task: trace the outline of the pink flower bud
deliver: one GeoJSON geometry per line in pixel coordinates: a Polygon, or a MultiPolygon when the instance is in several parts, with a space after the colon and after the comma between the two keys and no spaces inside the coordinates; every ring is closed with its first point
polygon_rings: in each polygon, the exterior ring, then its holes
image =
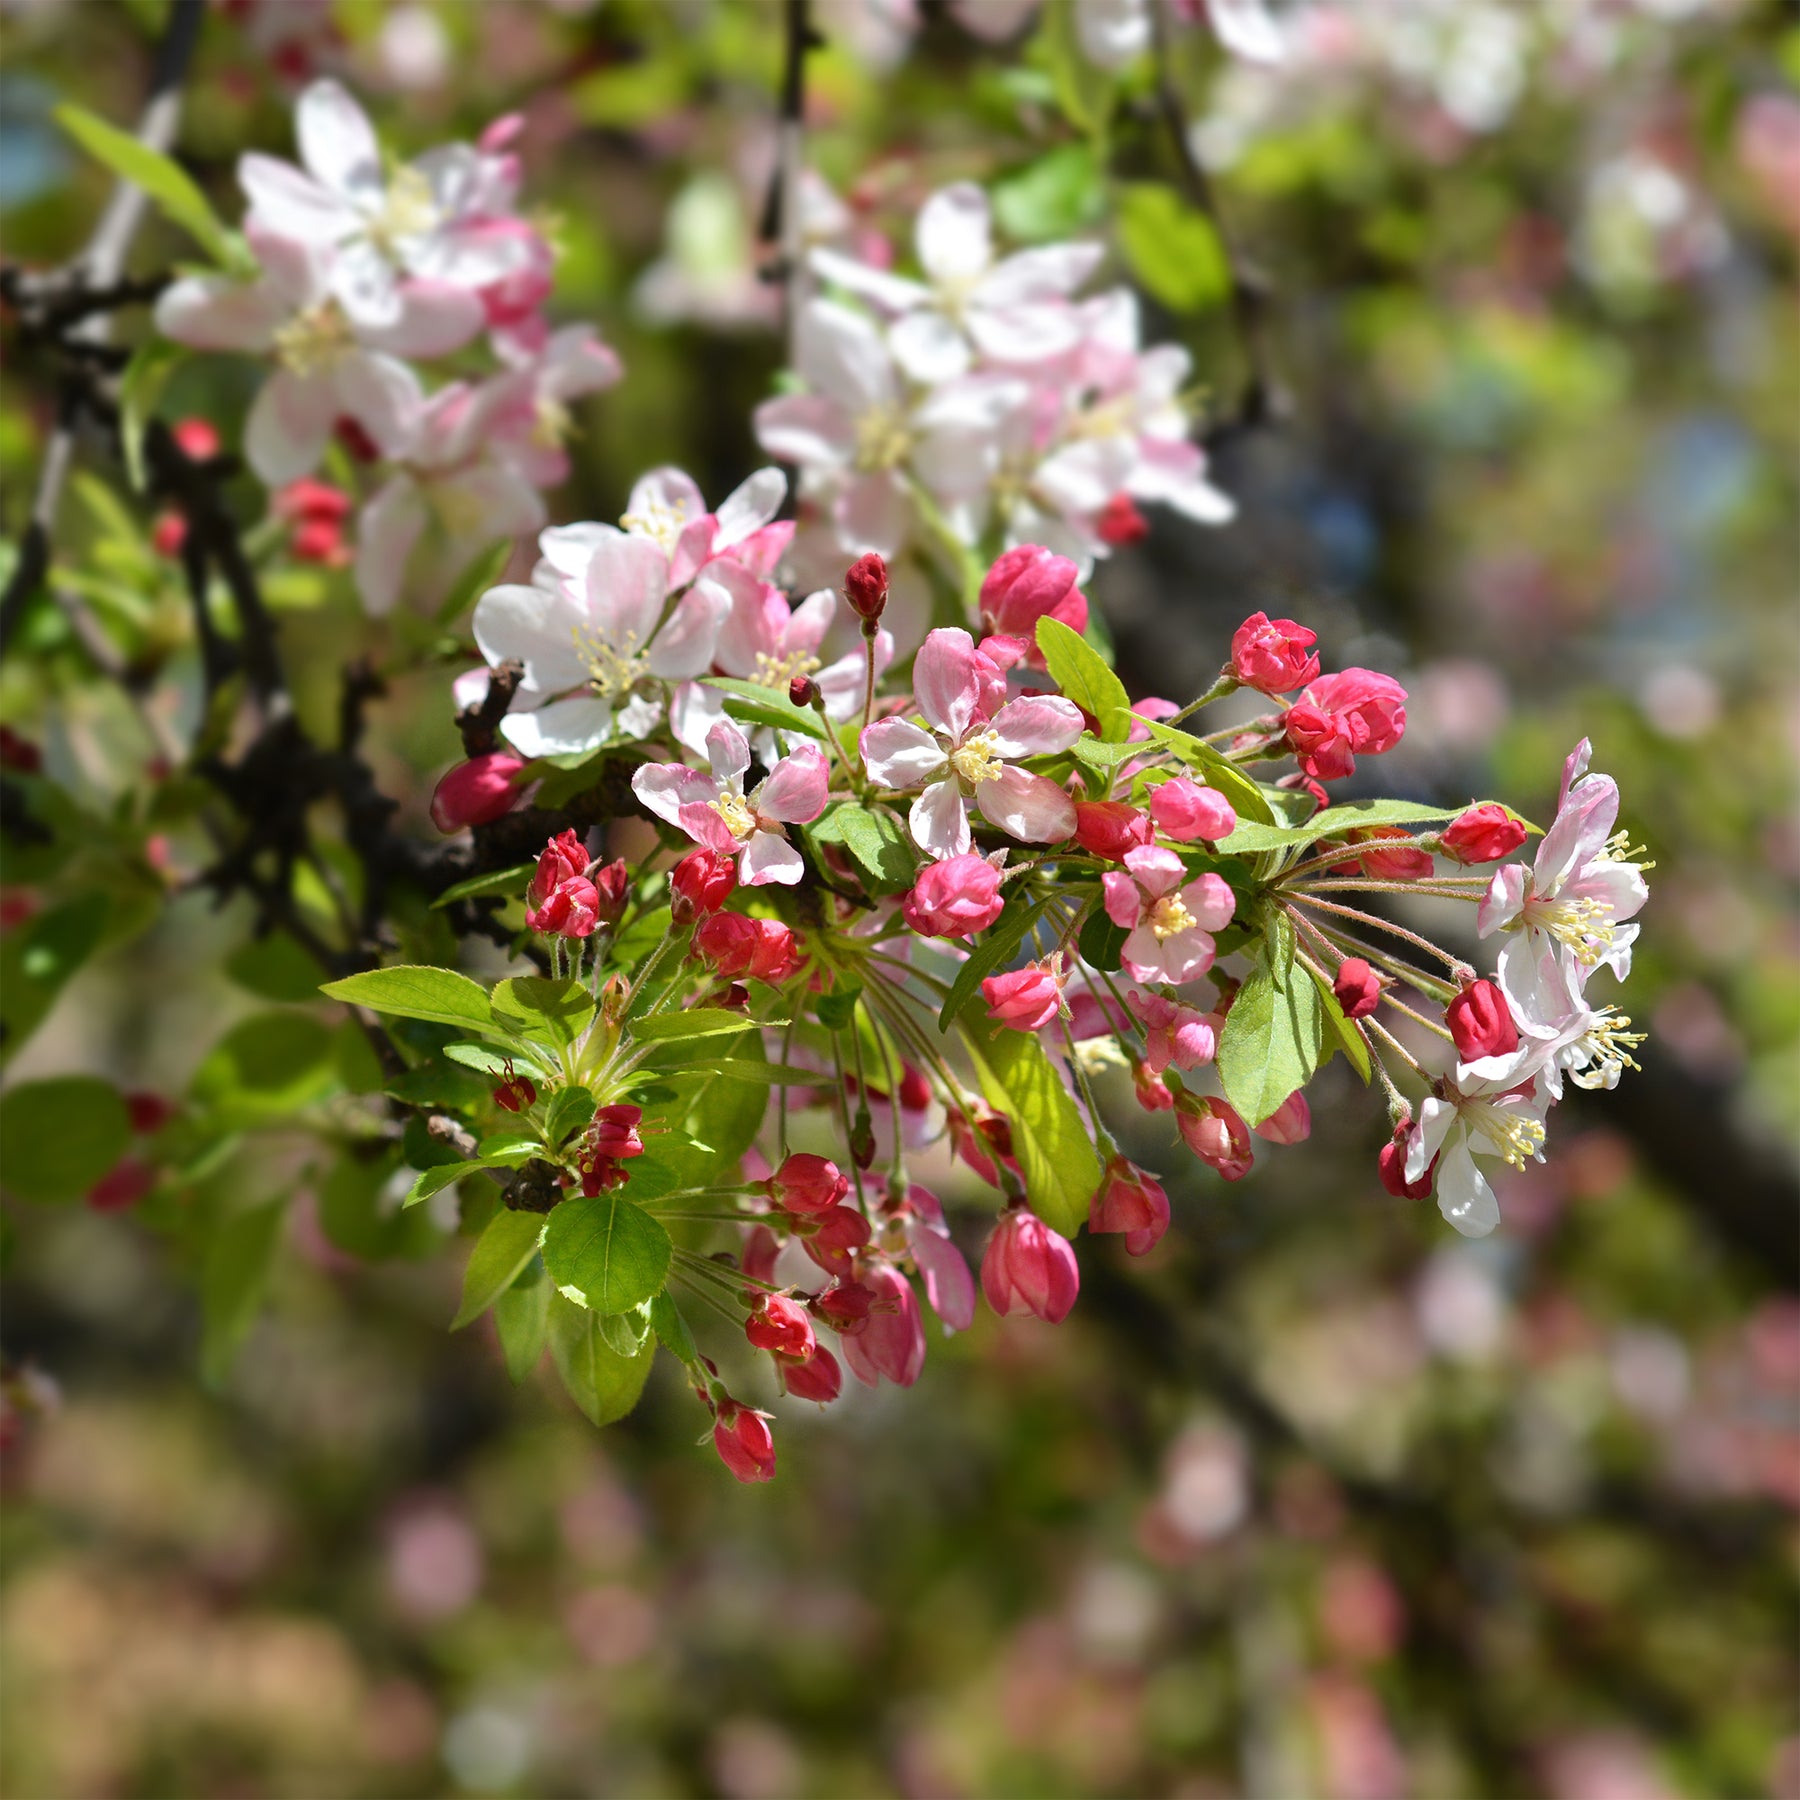
{"type": "Polygon", "coordinates": [[[312,477],[302,477],[281,488],[273,497],[271,509],[277,517],[291,522],[318,521],[343,524],[353,509],[351,497],[342,490],[312,477]]]}
{"type": "Polygon", "coordinates": [[[1397,744],[1404,732],[1406,691],[1390,676],[1354,667],[1311,682],[1283,718],[1287,740],[1305,775],[1321,781],[1343,778],[1353,772],[1356,755],[1380,754],[1397,744]]]}
{"type": "Polygon", "coordinates": [[[490,824],[510,811],[520,797],[516,778],[526,765],[520,757],[502,751],[474,756],[450,768],[438,783],[429,808],[432,821],[441,832],[452,833],[471,826],[490,824]]]}
{"type": "Polygon", "coordinates": [[[34,775],[41,772],[43,764],[42,751],[37,745],[24,738],[9,727],[0,724],[0,767],[16,773],[34,775]]]}
{"type": "Polygon", "coordinates": [[[903,1388],[914,1385],[922,1369],[927,1347],[922,1313],[910,1282],[888,1262],[878,1257],[865,1260],[860,1279],[874,1294],[864,1328],[839,1340],[847,1363],[857,1379],[872,1388],[881,1377],[903,1388]]]}
{"type": "Polygon", "coordinates": [[[1254,1157],[1248,1129],[1235,1109],[1222,1099],[1199,1097],[1184,1093],[1176,1101],[1177,1125],[1191,1152],[1214,1168],[1226,1181],[1238,1181],[1252,1169],[1254,1157]]]}
{"type": "Polygon", "coordinates": [[[1036,667],[1042,666],[1036,646],[1036,627],[1042,618],[1051,616],[1078,633],[1086,630],[1089,605],[1077,586],[1077,564],[1038,545],[1020,545],[1002,554],[991,566],[981,585],[979,605],[983,624],[989,632],[1024,642],[1027,658],[1036,667]]]}
{"type": "Polygon", "coordinates": [[[601,1156],[620,1161],[640,1156],[646,1152],[638,1130],[643,1114],[643,1108],[633,1104],[620,1103],[600,1106],[589,1128],[586,1141],[589,1147],[601,1156]]]}
{"type": "Polygon", "coordinates": [[[1082,849],[1105,860],[1121,861],[1129,850],[1151,844],[1154,834],[1151,820],[1142,811],[1123,802],[1077,802],[1075,840],[1082,849]]]}
{"type": "Polygon", "coordinates": [[[593,933],[598,923],[598,896],[593,884],[584,878],[576,877],[561,882],[537,904],[527,908],[526,922],[531,929],[547,935],[584,939],[593,933]]]}
{"type": "Polygon", "coordinates": [[[713,1436],[715,1449],[737,1480],[743,1483],[762,1482],[773,1478],[776,1465],[775,1449],[765,1415],[742,1406],[734,1400],[727,1399],[718,1406],[713,1436]]]}
{"type": "Polygon", "coordinates": [[[840,1395],[842,1384],[841,1366],[828,1348],[817,1344],[805,1360],[797,1362],[778,1361],[777,1368],[784,1391],[794,1397],[827,1405],[840,1395]]]}
{"type": "Polygon", "coordinates": [[[703,920],[694,936],[694,952],[714,967],[721,978],[731,982],[746,976],[773,983],[784,979],[799,967],[797,942],[791,929],[778,921],[751,918],[740,914],[719,912],[703,920]]]}
{"type": "Polygon", "coordinates": [[[793,1215],[792,1222],[805,1252],[820,1268],[843,1279],[851,1274],[855,1255],[869,1244],[872,1233],[870,1223],[864,1214],[846,1204],[837,1204],[818,1214],[793,1215]]]}
{"type": "Polygon", "coordinates": [[[1443,853],[1464,864],[1482,863],[1500,860],[1514,851],[1526,840],[1526,827],[1497,803],[1489,802],[1468,809],[1442,832],[1440,842],[1443,853]]]}
{"type": "Polygon", "coordinates": [[[816,1342],[811,1321],[803,1306],[784,1296],[758,1296],[756,1307],[746,1321],[746,1336],[751,1346],[803,1361],[812,1354],[816,1342]]]}
{"type": "Polygon", "coordinates": [[[1145,1029],[1144,1065],[1157,1075],[1172,1065],[1183,1073],[1213,1058],[1216,1046],[1216,1026],[1204,1015],[1161,994],[1133,989],[1126,994],[1126,1005],[1145,1029]]]}
{"type": "Polygon", "coordinates": [[[886,563],[880,555],[870,552],[859,558],[846,573],[844,590],[846,599],[854,612],[864,621],[871,624],[880,619],[885,609],[889,591],[889,575],[886,563]]]}
{"type": "Polygon", "coordinates": [[[589,859],[583,842],[573,829],[567,829],[548,842],[540,853],[537,869],[528,890],[528,900],[536,903],[547,897],[562,883],[568,880],[587,877],[589,859]]]}
{"type": "Polygon", "coordinates": [[[1347,1019],[1356,1020],[1372,1014],[1379,1005],[1384,984],[1365,959],[1351,957],[1340,965],[1333,983],[1333,991],[1347,1019]]]}
{"type": "Polygon", "coordinates": [[[969,936],[995,922],[1005,906],[1000,896],[1001,872],[977,854],[965,854],[928,865],[903,903],[902,910],[907,925],[920,936],[956,938],[969,936]]]}
{"type": "Polygon", "coordinates": [[[676,925],[685,926],[721,907],[737,885],[735,858],[721,852],[701,848],[690,852],[677,863],[670,876],[673,920],[676,925]]]}
{"type": "Polygon", "coordinates": [[[1095,1233],[1125,1233],[1128,1254],[1142,1256],[1160,1240],[1170,1223],[1170,1205],[1165,1191],[1154,1178],[1117,1154],[1108,1160],[1099,1189],[1090,1201],[1089,1230],[1095,1233]]]}
{"type": "Polygon", "coordinates": [[[1504,994],[1495,981],[1484,979],[1469,983],[1446,1008],[1446,1018],[1459,1058],[1466,1063],[1487,1057],[1507,1055],[1518,1047],[1519,1035],[1504,994]]]}
{"type": "Polygon", "coordinates": [[[165,510],[158,514],[153,525],[151,541],[156,554],[171,560],[179,555],[185,543],[188,529],[185,517],[177,511],[165,510]]]}
{"type": "Polygon", "coordinates": [[[614,926],[624,911],[630,888],[630,869],[623,859],[615,859],[612,863],[594,868],[589,878],[596,891],[596,907],[599,926],[608,929],[614,926]]]}
{"type": "Polygon", "coordinates": [[[1283,694],[1317,679],[1320,673],[1319,658],[1310,652],[1317,634],[1289,619],[1271,620],[1260,611],[1247,618],[1232,637],[1232,673],[1239,683],[1271,695],[1283,694]]]}
{"type": "Polygon", "coordinates": [[[1216,842],[1231,835],[1237,824],[1235,810],[1222,794],[1185,777],[1177,777],[1156,788],[1149,797],[1149,810],[1157,828],[1178,842],[1208,841],[1216,842]]]}
{"type": "Polygon", "coordinates": [[[204,462],[218,455],[221,447],[221,438],[217,429],[209,420],[195,415],[178,420],[171,429],[171,435],[182,452],[191,460],[204,462]]]}
{"type": "Polygon", "coordinates": [[[1378,1156],[1378,1173],[1382,1185],[1387,1192],[1397,1198],[1420,1199],[1429,1197],[1432,1192],[1439,1158],[1435,1158],[1417,1182],[1407,1182],[1405,1168],[1410,1121],[1403,1121],[1396,1129],[1390,1141],[1384,1145],[1378,1156]]]}
{"type": "Polygon", "coordinates": [[[1135,1096],[1138,1103],[1145,1111],[1153,1113],[1172,1109],[1175,1103],[1174,1096],[1163,1077],[1143,1061],[1136,1061],[1132,1068],[1135,1096]]]}
{"type": "MultiPolygon", "coordinates": [[[[1432,856],[1421,848],[1409,846],[1396,850],[1358,849],[1357,861],[1363,874],[1370,878],[1398,882],[1422,880],[1431,876],[1435,867],[1432,856]]],[[[1375,843],[1382,839],[1403,839],[1413,834],[1398,826],[1380,826],[1361,829],[1350,835],[1355,846],[1375,843]]]]}
{"type": "Polygon", "coordinates": [[[1269,1142],[1285,1145],[1301,1142],[1310,1136],[1311,1126],[1310,1108],[1302,1092],[1295,1091],[1266,1119],[1254,1128],[1256,1135],[1269,1142]]]}
{"type": "Polygon", "coordinates": [[[1055,968],[1041,962],[1032,964],[1023,969],[984,979],[981,984],[982,993],[988,1004],[989,1016],[1003,1026],[1022,1031],[1037,1031],[1056,1017],[1061,1007],[1064,976],[1057,956],[1055,968]]]}
{"type": "Polygon", "coordinates": [[[1121,491],[1111,496],[1096,518],[1095,531],[1102,541],[1113,547],[1126,547],[1140,542],[1148,536],[1150,527],[1128,493],[1121,491]]]}
{"type": "Polygon", "coordinates": [[[299,560],[334,567],[347,567],[349,556],[342,524],[333,518],[309,517],[296,524],[289,542],[290,551],[299,560]]]}
{"type": "Polygon", "coordinates": [[[857,1280],[842,1280],[810,1301],[811,1311],[842,1335],[854,1335],[864,1328],[877,1297],[872,1288],[857,1280]]]}
{"type": "Polygon", "coordinates": [[[991,1308],[1000,1316],[1028,1312],[1052,1324],[1061,1322],[1073,1306],[1079,1290],[1079,1269],[1071,1244],[1026,1208],[1016,1205],[1003,1214],[985,1250],[981,1272],[982,1287],[991,1308]]]}
{"type": "Polygon", "coordinates": [[[763,1187],[773,1201],[785,1211],[800,1214],[822,1214],[836,1207],[850,1190],[851,1184],[832,1161],[817,1155],[799,1152],[790,1154],[763,1187]]]}

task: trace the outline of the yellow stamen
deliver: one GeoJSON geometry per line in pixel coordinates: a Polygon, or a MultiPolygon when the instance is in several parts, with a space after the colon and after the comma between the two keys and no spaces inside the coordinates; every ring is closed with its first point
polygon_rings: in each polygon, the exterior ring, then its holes
{"type": "Polygon", "coordinates": [[[1178,892],[1161,897],[1150,908],[1147,921],[1154,936],[1160,943],[1183,931],[1196,928],[1197,922],[1178,892]]]}
{"type": "Polygon", "coordinates": [[[1463,1107],[1463,1115],[1468,1125],[1488,1140],[1509,1166],[1521,1169],[1542,1150],[1547,1131],[1542,1123],[1486,1102],[1477,1102],[1463,1107]]]}
{"type": "Polygon", "coordinates": [[[672,554],[687,522],[687,507],[680,499],[668,504],[660,499],[651,499],[645,511],[628,513],[620,518],[621,527],[631,533],[652,539],[667,554],[672,554]]]}
{"type": "Polygon", "coordinates": [[[348,319],[334,301],[328,299],[289,320],[274,332],[272,342],[277,359],[285,369],[303,379],[327,372],[356,342],[348,319]]]}
{"type": "Polygon", "coordinates": [[[913,446],[913,437],[904,414],[897,409],[883,408],[867,413],[858,421],[855,465],[858,472],[869,473],[894,468],[904,461],[913,446]]]}
{"type": "Polygon", "coordinates": [[[949,761],[956,775],[971,787],[998,777],[1004,764],[997,751],[998,734],[992,731],[983,731],[969,738],[951,754],[949,761]]]}
{"type": "Polygon", "coordinates": [[[589,670],[589,684],[600,698],[611,698],[628,691],[648,673],[647,654],[638,650],[636,633],[626,633],[617,646],[592,627],[577,626],[572,634],[576,649],[586,662],[589,670]]]}
{"type": "Polygon", "coordinates": [[[382,209],[368,227],[369,237],[384,253],[391,256],[398,241],[404,238],[427,235],[439,224],[441,215],[433,197],[429,181],[423,173],[409,165],[401,165],[393,171],[388,184],[382,209]]]}
{"type": "Polygon", "coordinates": [[[794,651],[783,657],[775,657],[763,651],[756,655],[753,679],[758,683],[774,689],[785,690],[791,681],[798,677],[810,677],[822,666],[819,658],[804,651],[794,651]]]}
{"type": "Polygon", "coordinates": [[[741,842],[751,836],[757,828],[756,816],[741,795],[727,792],[709,805],[720,816],[734,839],[741,842]]]}

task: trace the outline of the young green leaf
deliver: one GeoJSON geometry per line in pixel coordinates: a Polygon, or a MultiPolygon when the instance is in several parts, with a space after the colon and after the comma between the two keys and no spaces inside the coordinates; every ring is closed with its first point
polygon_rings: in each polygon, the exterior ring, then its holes
{"type": "Polygon", "coordinates": [[[545,1221],[542,1215],[502,1208],[493,1217],[472,1250],[465,1273],[461,1305],[450,1327],[452,1331],[463,1328],[481,1315],[507,1291],[536,1254],[545,1221]]]}
{"type": "Polygon", "coordinates": [[[402,1208],[409,1208],[421,1203],[467,1176],[483,1172],[494,1165],[485,1160],[477,1159],[435,1165],[420,1172],[402,1202],[402,1208]]]}
{"type": "Polygon", "coordinates": [[[600,1330],[603,1341],[617,1354],[628,1359],[635,1358],[651,1335],[650,1303],[646,1302],[626,1312],[599,1315],[600,1330]]]}
{"type": "Polygon", "coordinates": [[[1444,808],[1397,800],[1373,799],[1343,803],[1317,812],[1300,825],[1241,824],[1219,847],[1231,854],[1301,846],[1368,827],[1396,825],[1422,826],[1454,819],[1464,808],[1444,808]]]}
{"type": "Polygon", "coordinates": [[[1277,986],[1265,961],[1252,971],[1235,997],[1218,1042],[1217,1065],[1226,1098],[1251,1127],[1263,1122],[1292,1094],[1304,1086],[1328,1055],[1319,987],[1310,979],[1292,979],[1294,968],[1284,972],[1285,986],[1277,986]]]}
{"type": "Polygon", "coordinates": [[[1160,182],[1125,183],[1119,195],[1118,239],[1121,251],[1141,286],[1175,313],[1196,313],[1221,303],[1231,292],[1231,267],[1212,220],[1186,202],[1171,186],[1160,182]]]}
{"type": "Polygon", "coordinates": [[[641,1207],[610,1193],[567,1200],[552,1210],[541,1247],[546,1269],[561,1291],[598,1314],[627,1311],[660,1292],[666,1280],[672,1255],[672,1244],[664,1226],[641,1207]]]}
{"type": "Polygon", "coordinates": [[[592,1022],[597,1010],[593,997],[578,979],[528,976],[505,979],[498,983],[489,1001],[494,1022],[511,1033],[550,1045],[562,1046],[574,1043],[592,1022]]]}
{"type": "Polygon", "coordinates": [[[537,865],[526,863],[472,877],[447,889],[431,902],[433,909],[441,909],[465,899],[494,894],[521,895],[537,865]]]}
{"type": "Polygon", "coordinates": [[[201,1369],[203,1382],[215,1389],[223,1380],[258,1311],[272,1268],[286,1211],[284,1201],[272,1201],[235,1214],[216,1231],[209,1246],[201,1283],[202,1328],[201,1369]]]}
{"type": "Polygon", "coordinates": [[[856,802],[845,802],[833,807],[807,830],[816,842],[841,844],[855,864],[869,892],[876,896],[903,891],[912,885],[918,870],[919,854],[899,819],[887,811],[866,809],[856,802]]]}
{"type": "Polygon", "coordinates": [[[449,1060],[486,1075],[502,1079],[506,1078],[509,1063],[514,1073],[542,1077],[553,1073],[544,1062],[519,1049],[503,1052],[486,1046],[462,1043],[452,1043],[443,1047],[442,1055],[449,1060]]]}
{"type": "Polygon", "coordinates": [[[1326,1034],[1342,1052],[1365,1084],[1369,1084],[1372,1078],[1370,1050],[1363,1033],[1347,1018],[1330,985],[1315,971],[1309,971],[1320,992],[1321,1012],[1326,1034]]]}
{"type": "Polygon", "coordinates": [[[1081,635],[1054,618],[1040,618],[1037,627],[1037,642],[1051,676],[1064,695],[1095,720],[1102,742],[1123,743],[1129,735],[1132,718],[1128,693],[1119,678],[1081,635]]]}
{"type": "Polygon", "coordinates": [[[1262,788],[1216,751],[1184,731],[1134,715],[1137,722],[1145,726],[1155,742],[1170,750],[1207,785],[1225,794],[1240,817],[1266,823],[1274,820],[1269,799],[1262,788]]]}
{"type": "Polygon", "coordinates": [[[499,1295],[494,1304],[495,1323],[509,1376],[515,1386],[521,1384],[537,1365],[545,1346],[554,1288],[543,1269],[541,1259],[534,1257],[512,1285],[499,1295]]]}
{"type": "Polygon", "coordinates": [[[698,1359],[698,1350],[687,1323],[666,1290],[653,1298],[649,1304],[651,1323],[660,1341],[683,1363],[693,1365],[698,1359]]]}
{"type": "Polygon", "coordinates": [[[0,1185],[21,1199],[43,1203],[76,1201],[105,1174],[127,1149],[131,1134],[127,1108],[117,1089],[101,1079],[85,1076],[66,1076],[22,1083],[0,1094],[0,1145],[4,1146],[0,1185]]]}
{"type": "Polygon", "coordinates": [[[780,730],[824,741],[825,729],[814,710],[795,706],[784,693],[760,684],[733,678],[708,675],[704,685],[722,690],[728,697],[724,708],[732,718],[758,725],[768,725],[780,730]]]}
{"type": "Polygon", "coordinates": [[[594,1094],[585,1086],[567,1086],[558,1090],[550,1101],[546,1118],[545,1137],[551,1147],[559,1147],[576,1131],[587,1125],[594,1117],[597,1109],[594,1094]]]}
{"type": "Polygon", "coordinates": [[[754,1029],[761,1025],[783,1025],[786,1021],[758,1021],[746,1015],[720,1008],[701,1008],[660,1014],[629,1022],[628,1031],[639,1041],[658,1042],[701,1037],[729,1035],[754,1029]]]}
{"type": "Polygon", "coordinates": [[[329,997],[389,1015],[442,1023],[493,1034],[497,1033],[486,990],[467,977],[453,971],[426,965],[404,965],[359,973],[321,985],[320,991],[329,997]]]}
{"type": "Polygon", "coordinates": [[[939,1014],[939,1030],[946,1030],[976,993],[981,980],[992,973],[1015,954],[1027,933],[1052,903],[1054,896],[1044,896],[1036,901],[1007,909],[981,942],[972,950],[960,969],[939,1014]]]}
{"type": "Polygon", "coordinates": [[[557,1294],[550,1301],[548,1335],[552,1354],[567,1392],[594,1425],[604,1426],[628,1415],[640,1397],[654,1357],[654,1345],[647,1342],[637,1356],[626,1359],[609,1347],[602,1335],[600,1317],[557,1294]]]}

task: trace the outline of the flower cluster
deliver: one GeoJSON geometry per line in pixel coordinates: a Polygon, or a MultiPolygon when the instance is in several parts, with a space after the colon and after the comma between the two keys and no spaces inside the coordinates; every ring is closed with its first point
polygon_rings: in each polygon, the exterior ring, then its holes
{"type": "Polygon", "coordinates": [[[256,152],[240,159],[238,177],[249,203],[242,234],[254,272],[190,275],[175,282],[157,302],[156,323],[165,336],[195,348],[256,355],[272,365],[245,423],[243,453],[261,480],[279,489],[315,473],[335,440],[353,463],[376,466],[361,508],[354,567],[365,604],[377,614],[392,608],[422,544],[443,580],[498,540],[539,529],[547,519],[541,491],[566,478],[570,402],[618,379],[618,359],[587,325],[552,331],[541,310],[552,284],[553,251],[543,233],[519,213],[518,117],[496,120],[474,145],[449,143],[403,164],[386,157],[363,110],[337,81],[324,78],[306,87],[295,107],[300,167],[256,152]],[[484,336],[496,366],[479,380],[459,376],[428,392],[416,365],[453,357],[484,336]]]}

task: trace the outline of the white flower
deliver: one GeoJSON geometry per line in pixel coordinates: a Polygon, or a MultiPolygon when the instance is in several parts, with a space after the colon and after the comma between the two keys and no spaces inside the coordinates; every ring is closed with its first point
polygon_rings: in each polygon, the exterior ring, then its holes
{"type": "Polygon", "coordinates": [[[1475,1163],[1475,1156],[1499,1157],[1509,1165],[1521,1169],[1529,1159],[1542,1161],[1546,1114],[1551,1101],[1541,1084],[1531,1080],[1536,1068],[1530,1058],[1504,1076],[1484,1079],[1465,1064],[1453,1079],[1439,1082],[1440,1093],[1427,1098],[1407,1140],[1405,1180],[1419,1182],[1436,1159],[1436,1193],[1441,1215],[1465,1236],[1485,1236],[1497,1226],[1501,1214],[1493,1190],[1475,1163]]]}
{"type": "Polygon", "coordinates": [[[1614,1089],[1624,1069],[1638,1067],[1631,1053],[1644,1037],[1629,1030],[1632,1020],[1611,1007],[1593,1008],[1583,994],[1585,975],[1578,962],[1553,950],[1538,949],[1522,936],[1508,941],[1498,957],[1497,979],[1522,1036],[1519,1048],[1507,1056],[1481,1059],[1458,1070],[1482,1078],[1517,1082],[1517,1071],[1533,1066],[1551,1097],[1561,1100],[1565,1071],[1578,1087],[1614,1089]]]}

